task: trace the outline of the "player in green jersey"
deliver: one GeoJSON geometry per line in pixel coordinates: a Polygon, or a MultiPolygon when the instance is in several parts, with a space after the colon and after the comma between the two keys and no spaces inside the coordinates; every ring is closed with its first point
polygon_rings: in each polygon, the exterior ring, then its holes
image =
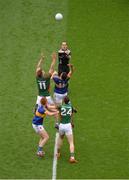
{"type": "Polygon", "coordinates": [[[47,72],[44,71],[42,67],[42,65],[44,60],[44,56],[45,55],[41,54],[41,57],[37,65],[36,70],[36,81],[38,89],[38,94],[36,103],[36,107],[35,109],[37,109],[37,107],[41,105],[40,102],[40,101],[42,97],[46,97],[47,101],[49,105],[53,105],[54,104],[53,100],[50,95],[50,79],[52,75],[53,71],[54,73],[54,68],[56,61],[56,53],[53,53],[52,56],[52,60],[49,71],[47,72]]]}
{"type": "Polygon", "coordinates": [[[60,117],[59,132],[59,136],[57,142],[57,157],[60,157],[60,152],[61,146],[63,142],[64,135],[66,135],[70,148],[70,157],[69,162],[71,163],[75,163],[77,162],[74,156],[74,141],[72,128],[73,124],[73,119],[72,117],[73,113],[73,109],[69,99],[67,95],[64,99],[64,104],[59,107],[60,117]]]}

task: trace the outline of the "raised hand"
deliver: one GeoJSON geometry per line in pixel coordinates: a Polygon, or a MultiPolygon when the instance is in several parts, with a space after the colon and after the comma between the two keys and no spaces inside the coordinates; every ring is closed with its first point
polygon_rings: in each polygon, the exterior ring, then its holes
{"type": "Polygon", "coordinates": [[[73,64],[68,64],[66,65],[72,68],[74,67],[73,64]]]}
{"type": "Polygon", "coordinates": [[[43,52],[41,52],[41,58],[44,59],[45,57],[43,52]]]}
{"type": "Polygon", "coordinates": [[[54,58],[54,61],[57,57],[56,52],[53,52],[51,56],[53,60],[54,58]]]}

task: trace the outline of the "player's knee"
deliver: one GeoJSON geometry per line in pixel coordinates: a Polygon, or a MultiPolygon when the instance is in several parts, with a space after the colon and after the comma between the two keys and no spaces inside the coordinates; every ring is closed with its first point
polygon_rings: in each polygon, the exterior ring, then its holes
{"type": "Polygon", "coordinates": [[[47,135],[49,134],[45,135],[45,139],[48,140],[49,140],[49,135],[47,135]]]}

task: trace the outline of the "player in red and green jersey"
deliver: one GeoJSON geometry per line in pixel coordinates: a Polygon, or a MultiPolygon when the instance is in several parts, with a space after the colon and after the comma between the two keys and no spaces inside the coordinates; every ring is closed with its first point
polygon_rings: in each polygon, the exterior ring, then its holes
{"type": "Polygon", "coordinates": [[[69,162],[72,163],[76,163],[77,161],[75,160],[74,153],[74,146],[73,133],[72,129],[73,125],[73,117],[72,119],[73,112],[73,108],[67,95],[64,99],[64,104],[59,107],[60,117],[59,132],[59,136],[57,142],[57,157],[60,157],[60,151],[64,136],[65,135],[66,135],[70,148],[70,157],[69,162]]]}
{"type": "Polygon", "coordinates": [[[54,68],[56,61],[56,53],[53,53],[52,56],[52,60],[50,68],[48,72],[46,72],[42,69],[42,65],[44,60],[44,56],[45,55],[41,54],[41,57],[37,65],[36,70],[36,81],[38,89],[38,94],[36,104],[36,110],[37,108],[37,107],[41,105],[40,102],[40,101],[42,97],[46,97],[48,104],[52,105],[54,104],[53,100],[50,95],[50,79],[52,75],[53,71],[54,73],[54,68]]]}

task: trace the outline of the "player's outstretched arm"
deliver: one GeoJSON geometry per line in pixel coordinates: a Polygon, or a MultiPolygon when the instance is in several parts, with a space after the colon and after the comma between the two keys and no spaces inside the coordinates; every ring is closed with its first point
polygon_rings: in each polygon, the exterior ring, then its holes
{"type": "Polygon", "coordinates": [[[57,56],[55,52],[53,52],[51,58],[52,56],[52,62],[50,66],[49,73],[52,75],[53,74],[56,62],[57,56]]]}
{"type": "Polygon", "coordinates": [[[58,115],[59,111],[49,112],[51,111],[46,110],[45,113],[46,115],[51,116],[58,115]]]}
{"type": "Polygon", "coordinates": [[[67,76],[70,78],[72,75],[74,71],[74,67],[73,64],[68,64],[69,68],[70,66],[70,71],[67,76]]]}
{"type": "Polygon", "coordinates": [[[36,67],[36,69],[41,68],[42,68],[42,66],[44,58],[44,54],[42,52],[41,55],[39,62],[38,60],[38,63],[36,67]]]}
{"type": "Polygon", "coordinates": [[[51,79],[53,79],[53,77],[58,76],[58,75],[57,71],[54,71],[51,76],[51,79]]]}
{"type": "Polygon", "coordinates": [[[52,112],[58,111],[57,110],[57,106],[55,105],[50,105],[48,104],[46,108],[48,108],[46,109],[52,112]]]}

